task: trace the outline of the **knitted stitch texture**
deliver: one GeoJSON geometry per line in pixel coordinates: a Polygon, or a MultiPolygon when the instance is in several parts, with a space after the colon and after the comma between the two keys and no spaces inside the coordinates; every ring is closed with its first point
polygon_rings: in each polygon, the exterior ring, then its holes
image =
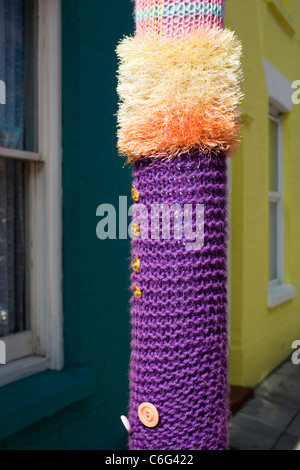
{"type": "Polygon", "coordinates": [[[191,30],[212,27],[224,28],[224,0],[136,0],[136,7],[135,11],[136,23],[136,35],[159,34],[165,36],[183,36],[189,34],[191,30]]]}
{"type": "Polygon", "coordinates": [[[133,183],[140,195],[139,202],[147,207],[149,214],[153,203],[173,205],[196,204],[205,204],[205,235],[203,249],[194,251],[186,249],[187,239],[176,240],[172,231],[170,240],[157,240],[137,238],[132,241],[132,259],[139,258],[141,262],[140,270],[131,274],[132,288],[137,285],[142,291],[141,298],[131,297],[132,347],[130,371],[130,405],[129,420],[132,430],[130,437],[130,449],[143,450],[147,449],[154,450],[225,450],[228,444],[228,416],[226,293],[226,162],[224,153],[214,158],[195,150],[192,154],[183,155],[171,161],[152,160],[141,160],[135,164],[133,172],[133,183]],[[137,411],[141,402],[151,402],[158,410],[160,417],[159,425],[151,429],[144,426],[139,419],[137,411]]]}

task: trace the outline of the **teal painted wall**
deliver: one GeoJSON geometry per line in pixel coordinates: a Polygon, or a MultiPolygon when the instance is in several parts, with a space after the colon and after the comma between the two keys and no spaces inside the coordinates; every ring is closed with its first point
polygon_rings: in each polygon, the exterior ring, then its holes
{"type": "Polygon", "coordinates": [[[116,152],[116,122],[114,116],[117,110],[115,45],[122,36],[133,32],[133,9],[131,0],[121,0],[106,3],[98,0],[62,0],[62,65],[63,119],[63,291],[64,349],[66,366],[85,366],[95,373],[97,378],[97,391],[88,398],[71,406],[1,442],[0,449],[117,449],[126,447],[127,434],[120,421],[120,415],[127,412],[128,394],[128,372],[130,332],[129,317],[129,241],[109,240],[101,241],[96,238],[96,209],[99,204],[111,203],[118,207],[118,196],[130,194],[130,168],[123,168],[123,162],[116,152]]]}

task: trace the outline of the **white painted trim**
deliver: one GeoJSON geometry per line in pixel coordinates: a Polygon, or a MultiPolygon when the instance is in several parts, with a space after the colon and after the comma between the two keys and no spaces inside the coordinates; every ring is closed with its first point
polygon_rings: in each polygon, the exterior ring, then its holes
{"type": "Polygon", "coordinates": [[[269,201],[272,202],[276,202],[276,203],[280,201],[281,196],[279,192],[270,191],[269,194],[269,201]]]}
{"type": "Polygon", "coordinates": [[[36,356],[33,356],[20,359],[5,365],[0,365],[0,387],[4,386],[11,383],[29,376],[49,369],[49,363],[48,359],[36,356]]]}
{"type": "Polygon", "coordinates": [[[37,269],[36,287],[39,297],[37,301],[35,338],[37,342],[37,354],[45,354],[49,359],[51,369],[61,369],[63,365],[62,298],[62,182],[61,175],[62,171],[61,98],[61,0],[39,0],[39,34],[43,36],[39,40],[38,62],[39,66],[38,74],[39,102],[39,150],[45,162],[40,181],[38,191],[43,191],[42,203],[37,209],[43,222],[36,221],[45,237],[37,235],[36,260],[45,273],[42,280],[37,269]]]}
{"type": "Polygon", "coordinates": [[[296,296],[296,290],[295,286],[291,285],[279,285],[275,286],[271,286],[269,287],[268,296],[268,308],[273,308],[289,300],[290,300],[296,296]]]}
{"type": "Polygon", "coordinates": [[[42,161],[41,157],[38,153],[26,151],[12,149],[1,147],[0,148],[0,157],[17,159],[21,160],[36,161],[42,161]]]}
{"type": "Polygon", "coordinates": [[[265,73],[267,84],[270,103],[275,105],[275,106],[279,111],[284,113],[291,112],[292,108],[292,99],[293,91],[292,84],[287,80],[285,76],[280,73],[274,66],[265,59],[263,59],[264,63],[265,73]]]}
{"type": "MultiPolygon", "coordinates": [[[[6,363],[14,361],[20,358],[28,356],[33,354],[33,336],[31,330],[22,332],[3,337],[0,339],[5,342],[6,348],[6,363]]],[[[1,368],[0,370],[0,377],[1,375],[1,368]]]]}

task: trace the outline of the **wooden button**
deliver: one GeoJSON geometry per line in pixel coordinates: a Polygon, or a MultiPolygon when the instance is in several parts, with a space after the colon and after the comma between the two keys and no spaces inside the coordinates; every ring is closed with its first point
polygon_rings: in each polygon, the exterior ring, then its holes
{"type": "Polygon", "coordinates": [[[159,414],[155,406],[149,402],[145,402],[141,404],[140,405],[138,409],[138,415],[141,422],[147,427],[153,428],[154,427],[158,424],[159,420],[159,414]]]}

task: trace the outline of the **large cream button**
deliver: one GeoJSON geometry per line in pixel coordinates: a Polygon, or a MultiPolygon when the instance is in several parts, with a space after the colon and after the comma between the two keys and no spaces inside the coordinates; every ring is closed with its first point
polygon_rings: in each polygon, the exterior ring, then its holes
{"type": "Polygon", "coordinates": [[[131,428],[128,418],[123,415],[120,418],[125,428],[129,433],[131,432],[131,428]]]}
{"type": "Polygon", "coordinates": [[[141,403],[138,409],[138,415],[140,420],[146,427],[150,427],[150,428],[154,427],[158,424],[159,420],[159,414],[155,406],[148,402],[141,403]]]}

